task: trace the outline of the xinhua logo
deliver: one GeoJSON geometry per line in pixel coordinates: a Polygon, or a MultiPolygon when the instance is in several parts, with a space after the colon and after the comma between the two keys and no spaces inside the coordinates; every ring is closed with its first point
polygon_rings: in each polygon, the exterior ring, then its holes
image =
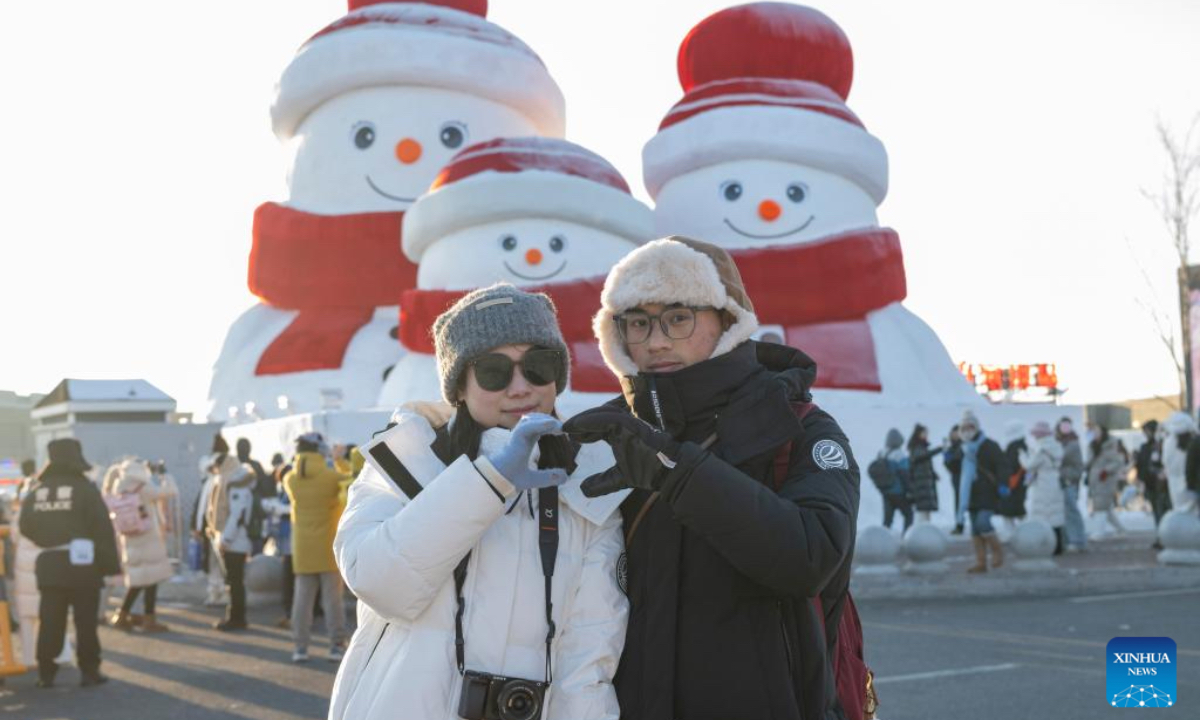
{"type": "Polygon", "coordinates": [[[1171,707],[1176,704],[1176,644],[1172,639],[1163,637],[1137,638],[1127,638],[1117,637],[1108,642],[1106,655],[1107,699],[1112,707],[1132,707],[1136,708],[1171,707]]]}

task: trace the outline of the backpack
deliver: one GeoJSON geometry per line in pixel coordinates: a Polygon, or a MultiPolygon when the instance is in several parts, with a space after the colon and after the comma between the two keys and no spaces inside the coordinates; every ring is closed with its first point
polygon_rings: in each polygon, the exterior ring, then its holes
{"type": "MultiPolygon", "coordinates": [[[[890,495],[898,480],[897,476],[891,465],[886,458],[882,453],[868,465],[867,472],[872,481],[881,494],[890,495]]],[[[785,446],[790,451],[790,446],[785,446]]]]}
{"type": "Polygon", "coordinates": [[[262,540],[264,537],[264,529],[267,519],[267,515],[261,504],[261,499],[256,493],[252,492],[250,514],[246,527],[248,538],[253,541],[262,540]]]}
{"type": "MultiPolygon", "coordinates": [[[[873,720],[879,703],[874,684],[874,673],[865,662],[863,633],[860,619],[851,594],[847,588],[838,627],[838,638],[833,657],[833,668],[838,699],[848,720],[873,720]]],[[[773,489],[778,492],[786,479],[794,441],[789,441],[777,450],[773,465],[773,489]]],[[[792,403],[792,408],[798,419],[803,420],[816,406],[812,403],[792,403]]],[[[882,454],[868,468],[868,474],[872,473],[871,468],[882,462],[893,481],[895,476],[882,454]]],[[[822,600],[819,595],[811,600],[817,611],[818,617],[825,618],[822,600]]],[[[872,479],[879,488],[879,481],[872,475],[872,479]]]]}
{"type": "Polygon", "coordinates": [[[108,496],[105,500],[114,527],[121,535],[134,536],[142,534],[149,530],[150,525],[148,517],[144,516],[142,511],[139,492],[131,492],[108,496]]]}

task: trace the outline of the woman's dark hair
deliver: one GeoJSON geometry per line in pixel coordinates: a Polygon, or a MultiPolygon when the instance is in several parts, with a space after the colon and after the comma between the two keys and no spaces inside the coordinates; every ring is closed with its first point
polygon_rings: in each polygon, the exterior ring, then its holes
{"type": "Polygon", "coordinates": [[[1195,433],[1189,431],[1187,432],[1181,433],[1176,436],[1177,444],[1177,449],[1186,451],[1189,447],[1195,435],[1195,433]]]}
{"type": "Polygon", "coordinates": [[[30,477],[36,473],[36,462],[31,459],[22,460],[21,467],[22,476],[30,477]]]}
{"type": "Polygon", "coordinates": [[[250,460],[251,444],[247,438],[239,438],[235,444],[237,457],[240,462],[247,462],[250,460]]]}
{"type": "Polygon", "coordinates": [[[1109,431],[1104,425],[1096,424],[1097,434],[1090,444],[1091,453],[1093,458],[1098,456],[1104,443],[1109,439],[1109,431]]]}
{"type": "Polygon", "coordinates": [[[214,438],[211,450],[211,452],[222,456],[228,454],[229,450],[229,446],[223,437],[218,433],[214,438]]]}
{"type": "Polygon", "coordinates": [[[277,452],[272,456],[271,460],[271,464],[272,468],[280,466],[284,464],[285,460],[282,454],[277,452]]]}
{"type": "Polygon", "coordinates": [[[911,452],[917,448],[922,448],[928,445],[927,441],[922,436],[923,433],[927,433],[927,428],[918,422],[914,427],[907,444],[907,449],[911,452]]]}

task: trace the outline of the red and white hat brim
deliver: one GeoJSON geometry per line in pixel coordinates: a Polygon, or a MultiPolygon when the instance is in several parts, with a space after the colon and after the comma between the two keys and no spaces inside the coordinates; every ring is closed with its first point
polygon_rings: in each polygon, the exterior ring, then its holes
{"type": "Polygon", "coordinates": [[[881,142],[861,127],[824,113],[788,107],[743,104],[704,111],[663,129],[647,142],[643,150],[643,175],[645,186],[653,198],[671,178],[715,164],[740,160],[757,159],[793,162],[840,175],[859,185],[880,205],[886,196],[888,185],[888,164],[886,150],[881,142]]]}
{"type": "Polygon", "coordinates": [[[388,3],[366,6],[347,15],[336,30],[317,35],[302,48],[281,76],[271,111],[274,133],[282,139],[290,138],[307,115],[324,102],[352,90],[389,85],[412,85],[453,90],[487,98],[508,106],[530,119],[540,135],[560,138],[565,132],[565,102],[561,91],[537,55],[514,36],[483,18],[451,9],[416,3],[388,3]],[[447,21],[421,24],[426,19],[447,21]]]}
{"type": "Polygon", "coordinates": [[[529,169],[518,173],[487,171],[454,182],[419,198],[406,212],[403,221],[402,245],[405,254],[411,261],[419,263],[424,252],[435,241],[466,228],[498,221],[528,218],[546,218],[566,220],[613,234],[640,245],[653,237],[653,215],[650,209],[631,195],[599,182],[556,172],[529,169]]]}

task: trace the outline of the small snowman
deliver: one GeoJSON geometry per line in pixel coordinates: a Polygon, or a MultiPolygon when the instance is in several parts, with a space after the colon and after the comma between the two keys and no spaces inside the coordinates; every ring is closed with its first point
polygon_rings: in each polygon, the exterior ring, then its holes
{"type": "Polygon", "coordinates": [[[718,11],[694,27],[680,46],[677,69],[685,95],[668,113],[643,151],[645,184],[654,201],[657,235],[682,234],[721,244],[734,255],[763,325],[760,337],[804,349],[818,361],[817,397],[845,405],[869,407],[981,403],[931,328],[900,304],[908,292],[898,233],[879,226],[876,211],[888,191],[888,163],[885,149],[846,104],[853,77],[853,57],[847,36],[829,17],[809,7],[764,1],[718,11]]]}
{"type": "Polygon", "coordinates": [[[400,338],[407,351],[386,382],[378,405],[393,406],[412,400],[437,400],[441,395],[430,330],[436,317],[467,292],[501,281],[549,294],[555,303],[561,328],[572,354],[571,386],[559,400],[559,412],[569,414],[601,398],[619,392],[619,386],[604,364],[591,328],[591,318],[599,308],[604,277],[619,259],[653,236],[652,211],[632,196],[622,175],[601,156],[564,140],[531,137],[496,139],[463,150],[438,176],[427,195],[422,196],[405,215],[403,248],[410,261],[418,263],[417,288],[402,295],[400,338]]]}
{"type": "Polygon", "coordinates": [[[248,287],[261,300],[232,325],[215,366],[209,394],[211,420],[239,422],[326,409],[356,409],[374,406],[386,374],[402,355],[397,322],[400,293],[415,286],[416,267],[401,254],[402,216],[454,154],[475,142],[508,135],[563,135],[565,110],[562,94],[538,56],[515,36],[486,20],[487,0],[429,0],[425,2],[377,2],[350,0],[349,13],[304,43],[281,77],[272,109],[273,130],[293,148],[287,201],[260,205],[255,214],[248,287]]]}

